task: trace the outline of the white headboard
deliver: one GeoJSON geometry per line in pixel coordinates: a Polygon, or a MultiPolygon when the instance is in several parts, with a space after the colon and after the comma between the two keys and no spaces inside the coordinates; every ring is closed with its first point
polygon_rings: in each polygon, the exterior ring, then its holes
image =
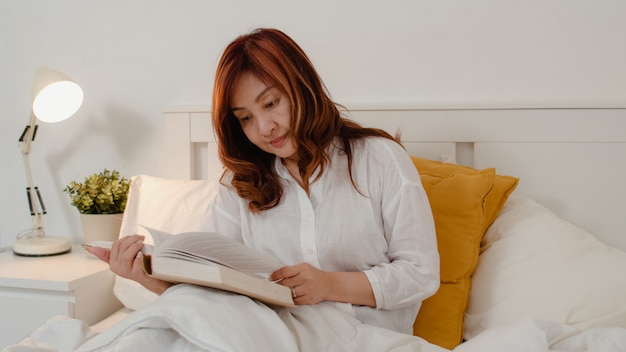
{"type": "MultiPolygon", "coordinates": [[[[626,250],[626,182],[622,179],[626,174],[626,108],[580,108],[572,109],[550,108],[517,109],[501,108],[427,108],[405,107],[350,107],[350,118],[366,126],[379,127],[393,134],[400,132],[403,143],[410,154],[438,160],[444,157],[455,158],[458,163],[479,168],[496,167],[497,173],[519,177],[520,181],[515,193],[528,196],[551,209],[561,216],[590,232],[605,243],[626,250]]],[[[211,124],[209,107],[171,107],[165,109],[165,177],[184,179],[217,179],[222,174],[211,124]]]]}

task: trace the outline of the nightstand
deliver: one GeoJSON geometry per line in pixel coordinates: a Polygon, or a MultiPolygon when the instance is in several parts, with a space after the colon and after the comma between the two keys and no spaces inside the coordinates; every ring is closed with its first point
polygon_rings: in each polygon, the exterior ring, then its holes
{"type": "Polygon", "coordinates": [[[79,246],[73,246],[71,253],[49,257],[22,257],[14,255],[11,251],[0,253],[0,348],[16,343],[53,316],[61,315],[80,319],[91,325],[105,318],[123,306],[113,295],[114,274],[110,271],[108,265],[100,260],[87,257],[87,253],[79,246]]]}

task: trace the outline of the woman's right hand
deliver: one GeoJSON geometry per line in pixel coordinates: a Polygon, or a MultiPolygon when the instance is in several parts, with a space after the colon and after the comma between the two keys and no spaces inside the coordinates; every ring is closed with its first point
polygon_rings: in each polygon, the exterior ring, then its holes
{"type": "Polygon", "coordinates": [[[145,237],[140,235],[130,235],[119,239],[113,243],[111,251],[100,247],[92,247],[89,252],[109,264],[111,271],[120,276],[128,279],[136,281],[148,289],[160,295],[171,285],[170,283],[150,277],[143,269],[143,254],[141,251],[145,237]]]}

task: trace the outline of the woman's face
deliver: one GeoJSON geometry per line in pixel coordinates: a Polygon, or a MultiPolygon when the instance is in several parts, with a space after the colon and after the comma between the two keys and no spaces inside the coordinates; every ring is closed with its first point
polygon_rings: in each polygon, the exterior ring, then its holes
{"type": "Polygon", "coordinates": [[[250,141],[264,151],[275,155],[283,159],[295,160],[297,148],[294,143],[290,125],[291,117],[291,109],[288,97],[277,88],[272,86],[268,86],[251,73],[243,73],[235,85],[231,103],[232,112],[238,120],[244,133],[250,141]]]}

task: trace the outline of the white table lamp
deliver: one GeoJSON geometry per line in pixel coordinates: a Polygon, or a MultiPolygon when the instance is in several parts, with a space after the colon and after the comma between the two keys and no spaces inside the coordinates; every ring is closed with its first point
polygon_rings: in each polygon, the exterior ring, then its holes
{"type": "Polygon", "coordinates": [[[32,219],[32,228],[18,235],[13,251],[16,255],[27,256],[47,256],[68,253],[71,249],[71,242],[68,238],[62,237],[46,236],[43,224],[43,216],[46,211],[39,189],[34,184],[29,158],[32,143],[35,139],[38,127],[37,119],[46,122],[58,122],[66,119],[73,115],[81,106],[83,99],[83,92],[79,85],[63,74],[46,67],[42,67],[37,71],[33,87],[33,101],[32,110],[29,122],[19,138],[19,144],[23,157],[26,173],[28,202],[32,219]]]}

